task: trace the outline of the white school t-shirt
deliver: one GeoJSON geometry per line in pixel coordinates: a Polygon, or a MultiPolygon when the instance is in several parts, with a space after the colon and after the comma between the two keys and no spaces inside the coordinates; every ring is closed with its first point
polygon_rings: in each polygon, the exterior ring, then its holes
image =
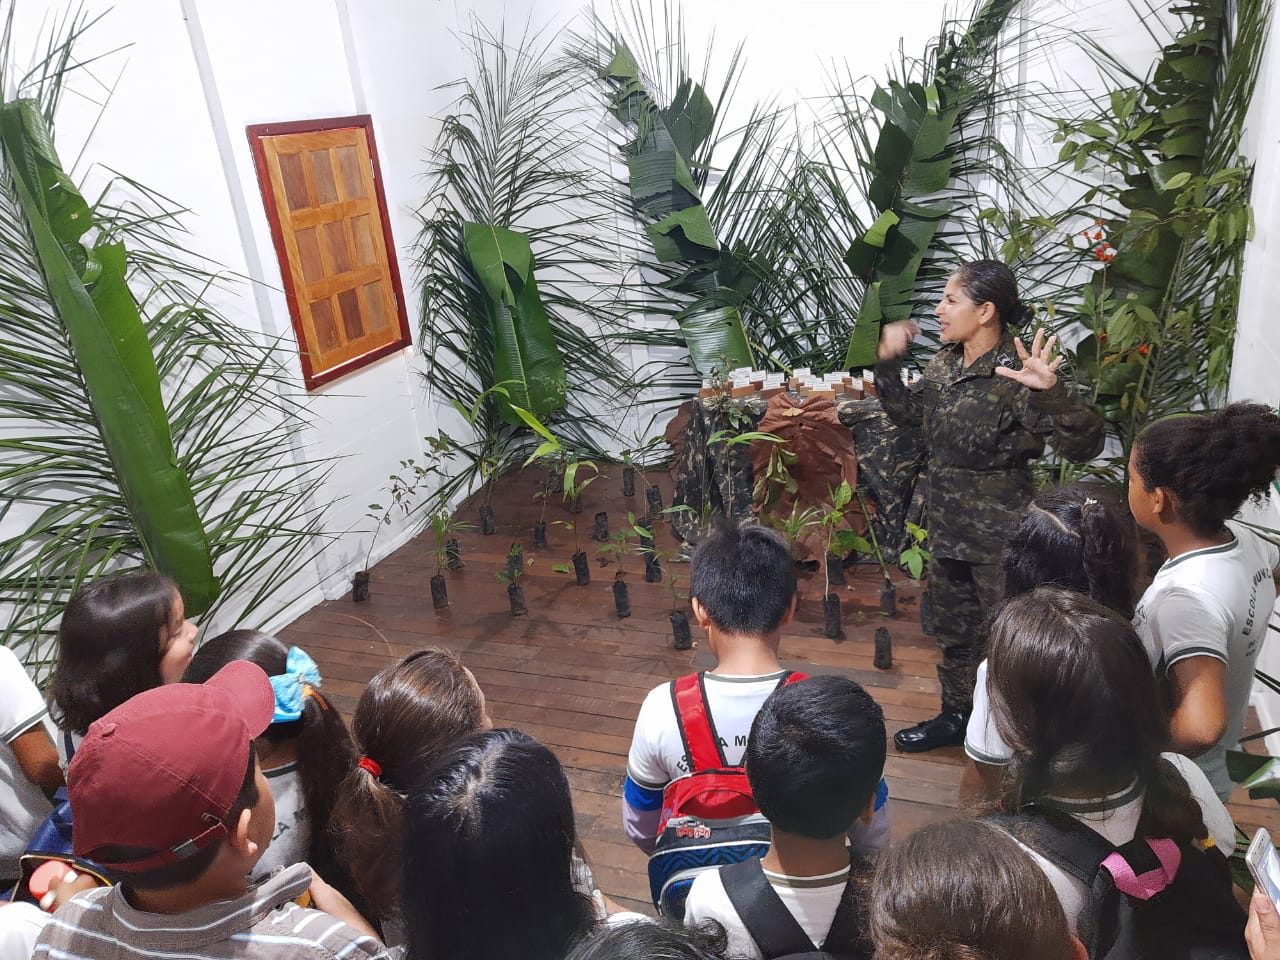
{"type": "Polygon", "coordinates": [[[0,878],[16,878],[19,874],[18,859],[25,850],[32,836],[52,810],[51,805],[41,789],[26,777],[11,746],[14,740],[44,722],[47,716],[47,707],[38,689],[15,654],[6,647],[0,646],[0,878]]]}
{"type": "Polygon", "coordinates": [[[255,868],[255,877],[267,877],[278,869],[307,861],[311,838],[311,825],[297,763],[295,761],[262,772],[269,784],[275,801],[276,823],[270,844],[255,868]]]}
{"type": "MultiPolygon", "coordinates": [[[[811,877],[794,877],[765,870],[764,875],[779,898],[814,945],[815,950],[819,949],[829,932],[848,882],[851,868],[847,867],[834,873],[811,877]]],[[[763,953],[747,930],[726,892],[718,870],[708,870],[699,874],[691,885],[686,904],[685,926],[693,927],[708,920],[713,920],[723,925],[728,941],[726,956],[751,960],[763,960],[763,953]]]]}
{"type": "MultiPolygon", "coordinates": [[[[669,684],[661,684],[648,694],[639,712],[628,757],[627,774],[639,786],[650,789],[661,789],[670,782],[689,773],[691,768],[681,737],[669,684]]],[[[738,676],[704,673],[706,696],[713,728],[729,765],[742,764],[751,725],[765,701],[777,688],[788,672],[780,670],[772,674],[757,676],[738,676]]]]}
{"type": "Polygon", "coordinates": [[[1159,676],[1164,677],[1177,661],[1196,656],[1209,656],[1226,663],[1227,729],[1219,742],[1195,760],[1224,800],[1233,789],[1226,767],[1226,751],[1237,746],[1244,727],[1257,657],[1267,630],[1276,596],[1273,572],[1280,563],[1280,548],[1242,525],[1228,520],[1227,527],[1234,537],[1230,543],[1184,553],[1164,563],[1136,607],[1134,625],[1159,676]]]}
{"type": "MultiPolygon", "coordinates": [[[[1067,813],[1117,846],[1132,840],[1136,832],[1142,809],[1143,793],[1136,782],[1127,789],[1109,797],[1092,800],[1055,798],[1039,801],[1041,805],[1067,813]]],[[[1205,827],[1224,856],[1230,856],[1234,849],[1236,834],[1231,816],[1217,796],[1205,775],[1191,760],[1179,754],[1165,753],[1163,757],[1170,761],[1187,782],[1192,798],[1199,804],[1205,827]]],[[[1043,871],[1058,895],[1073,935],[1089,891],[1085,885],[1034,851],[1024,846],[1043,871]]]]}

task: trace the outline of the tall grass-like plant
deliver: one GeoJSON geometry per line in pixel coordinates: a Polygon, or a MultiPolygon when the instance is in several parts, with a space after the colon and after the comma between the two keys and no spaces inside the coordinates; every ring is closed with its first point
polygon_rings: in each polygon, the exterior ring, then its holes
{"type": "Polygon", "coordinates": [[[567,444],[594,452],[610,430],[597,411],[614,408],[633,386],[601,331],[616,322],[618,309],[616,235],[597,172],[586,163],[588,128],[582,121],[575,86],[576,68],[554,56],[552,41],[527,33],[515,43],[476,24],[465,39],[471,59],[469,74],[450,85],[458,93],[430,156],[428,193],[420,209],[416,267],[423,286],[420,325],[428,385],[437,398],[457,408],[475,411],[468,424],[475,437],[459,445],[470,463],[450,484],[455,489],[475,479],[483,465],[497,463],[500,470],[519,464],[538,440],[515,415],[514,406],[535,412],[567,444]]]}
{"type": "MultiPolygon", "coordinates": [[[[7,530],[0,542],[0,641],[18,649],[39,679],[53,657],[53,626],[65,602],[82,584],[105,572],[155,565],[175,575],[186,593],[191,582],[153,547],[152,536],[202,526],[210,571],[222,588],[194,595],[208,617],[232,609],[246,623],[262,622],[295,598],[297,574],[310,565],[319,543],[318,495],[325,464],[295,464],[289,450],[304,423],[277,355],[218,314],[206,297],[220,278],[191,254],[181,227],[182,210],[134,181],[117,176],[96,201],[79,208],[94,228],[93,249],[105,259],[102,270],[74,268],[76,254],[65,238],[58,244],[94,308],[128,340],[135,369],[145,369],[148,351],[161,394],[146,430],[171,436],[172,456],[163,469],[183,476],[195,516],[169,513],[166,500],[134,496],[138,475],[146,485],[155,453],[120,443],[109,423],[125,409],[84,355],[74,327],[89,322],[72,276],[57,270],[39,205],[27,201],[32,167],[14,171],[20,132],[8,126],[0,178],[0,234],[6,254],[0,264],[0,388],[4,403],[3,438],[0,442],[0,514],[7,530]]],[[[30,106],[3,108],[10,123],[19,110],[26,132],[53,128],[57,105],[66,84],[94,61],[72,53],[94,21],[78,13],[55,22],[39,64],[19,75],[6,26],[0,71],[30,106]]],[[[35,138],[44,165],[54,156],[52,141],[35,138]]],[[[65,204],[80,196],[77,184],[62,180],[65,204]]]]}
{"type": "Polygon", "coordinates": [[[1240,153],[1241,134],[1270,29],[1271,0],[1187,0],[1169,8],[1173,16],[1162,21],[1155,6],[1141,13],[1148,30],[1167,39],[1150,69],[1142,74],[1127,69],[1096,44],[1090,50],[1113,88],[1078,116],[1057,122],[1062,163],[1091,182],[1073,213],[1089,213],[1078,255],[1097,266],[1090,282],[1065,298],[1058,308],[1088,328],[1074,351],[1075,368],[1109,422],[1121,449],[1111,473],[1118,480],[1134,438],[1151,419],[1218,403],[1226,387],[1235,331],[1244,246],[1254,227],[1249,203],[1253,166],[1240,153]]]}

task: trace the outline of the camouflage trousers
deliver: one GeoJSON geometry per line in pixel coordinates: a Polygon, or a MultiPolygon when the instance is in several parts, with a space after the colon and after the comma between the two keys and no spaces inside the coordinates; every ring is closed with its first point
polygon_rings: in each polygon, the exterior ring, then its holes
{"type": "Polygon", "coordinates": [[[936,669],[941,686],[943,708],[971,711],[976,669],[983,655],[986,621],[1001,597],[1003,588],[1001,566],[996,563],[978,564],[955,559],[935,558],[930,563],[928,585],[933,631],[942,653],[942,661],[936,669]]]}

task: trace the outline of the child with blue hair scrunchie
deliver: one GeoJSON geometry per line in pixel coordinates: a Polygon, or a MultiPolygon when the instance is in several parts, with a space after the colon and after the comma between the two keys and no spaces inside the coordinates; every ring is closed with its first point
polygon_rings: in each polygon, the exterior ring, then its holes
{"type": "Polygon", "coordinates": [[[348,876],[334,852],[328,827],[338,788],[358,756],[342,717],[319,692],[323,680],[313,659],[299,647],[286,645],[274,636],[251,630],[234,630],[209,640],[197,650],[183,680],[200,684],[232,660],[247,660],[260,666],[268,675],[275,695],[275,709],[271,725],[255,742],[259,760],[276,802],[276,825],[270,846],[255,871],[261,877],[294,863],[307,862],[340,891],[351,896],[348,876]]]}

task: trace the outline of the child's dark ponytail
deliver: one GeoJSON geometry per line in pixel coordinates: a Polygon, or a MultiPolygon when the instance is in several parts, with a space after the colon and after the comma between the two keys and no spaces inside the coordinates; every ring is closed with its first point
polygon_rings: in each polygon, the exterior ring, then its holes
{"type": "Polygon", "coordinates": [[[343,893],[350,895],[346,869],[335,852],[330,823],[342,781],[358,756],[345,722],[319,690],[320,677],[309,657],[298,648],[290,648],[274,636],[252,630],[233,630],[207,641],[196,653],[184,677],[185,682],[202,683],[232,660],[246,660],[258,664],[269,677],[288,680],[277,689],[277,712],[281,696],[287,698],[297,720],[282,719],[272,723],[260,738],[270,744],[294,742],[296,750],[298,774],[311,831],[307,862],[343,893]]]}
{"type": "Polygon", "coordinates": [[[403,848],[404,798],[445,751],[462,738],[483,729],[487,723],[482,694],[469,672],[451,652],[435,648],[418,651],[376,675],[366,687],[353,713],[352,731],[359,760],[353,760],[343,781],[333,819],[334,836],[357,889],[374,916],[383,921],[398,917],[402,881],[400,856],[403,848]]]}
{"type": "Polygon", "coordinates": [[[1085,595],[1127,617],[1131,617],[1137,598],[1138,549],[1135,526],[1126,508],[1105,489],[1096,484],[1082,483],[1042,491],[1029,505],[1008,544],[1003,558],[1006,599],[1021,595],[1043,585],[1059,586],[1085,595]]]}
{"type": "Polygon", "coordinates": [[[1200,535],[1213,536],[1222,530],[1224,523],[1250,498],[1259,499],[1267,493],[1280,465],[1280,416],[1261,404],[1235,403],[1211,413],[1169,417],[1152,424],[1137,439],[1134,450],[1134,467],[1146,491],[1163,488],[1175,497],[1178,517],[1200,535]]]}

